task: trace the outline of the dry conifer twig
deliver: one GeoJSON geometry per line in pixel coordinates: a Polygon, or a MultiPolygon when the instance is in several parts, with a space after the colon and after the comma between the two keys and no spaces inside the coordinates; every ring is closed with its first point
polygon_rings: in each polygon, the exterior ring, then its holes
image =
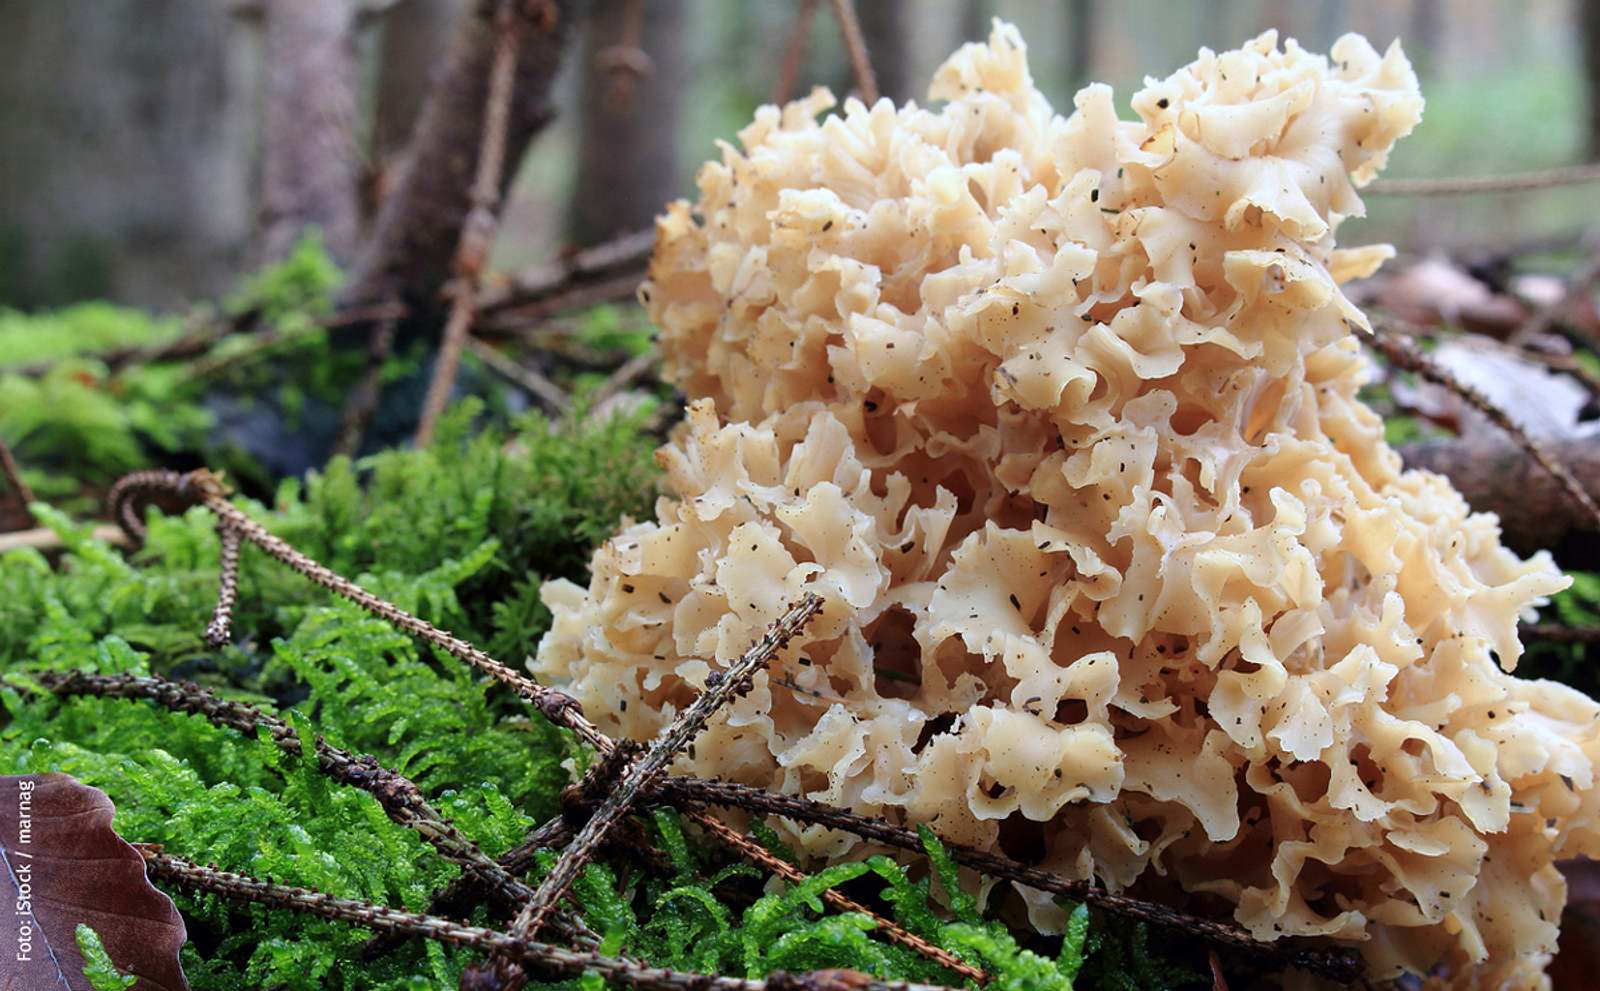
{"type": "Polygon", "coordinates": [[[143,539],[145,527],[136,510],[141,499],[163,494],[183,501],[206,505],[221,523],[235,529],[241,536],[304,577],[517,691],[521,697],[551,721],[573,731],[580,740],[602,752],[610,751],[611,741],[583,716],[576,700],[564,692],[540,685],[466,642],[401,609],[311,559],[261,526],[227,500],[224,487],[217,475],[203,469],[186,473],[159,470],[130,473],[114,484],[108,498],[114,517],[137,543],[143,539]]]}
{"type": "Polygon", "coordinates": [[[853,0],[832,0],[832,5],[849,58],[856,87],[863,102],[870,106],[879,100],[879,92],[867,48],[853,0]]]}
{"type": "Polygon", "coordinates": [[[1365,187],[1364,192],[1377,195],[1414,196],[1428,196],[1515,192],[1540,190],[1600,181],[1600,163],[1588,163],[1548,169],[1500,175],[1377,180],[1365,187]]]}
{"type": "MultiPolygon", "coordinates": [[[[769,664],[822,608],[823,600],[814,593],[809,593],[783,614],[761,639],[724,671],[708,676],[706,689],[667,727],[643,755],[630,763],[614,790],[605,798],[561,854],[530,901],[522,909],[509,931],[520,938],[534,938],[609,830],[629,812],[644,791],[662,777],[667,768],[706,726],[711,716],[730,700],[751,690],[754,673],[769,664]]],[[[517,974],[505,973],[502,977],[511,988],[521,987],[517,974]]]]}
{"type": "Polygon", "coordinates": [[[758,980],[690,973],[641,965],[630,960],[521,939],[505,933],[302,888],[278,884],[206,866],[142,845],[139,849],[151,877],[222,897],[342,921],[384,932],[419,936],[440,942],[510,957],[545,980],[569,979],[593,972],[612,984],[648,991],[951,991],[936,985],[877,980],[855,971],[827,970],[796,974],[778,972],[758,980]]]}
{"type": "MultiPolygon", "coordinates": [[[[444,857],[477,877],[494,900],[505,906],[520,906],[532,895],[532,889],[505,867],[492,860],[426,801],[417,785],[404,776],[381,766],[372,756],[359,756],[326,743],[320,736],[315,739],[315,758],[320,771],[336,782],[369,792],[394,822],[414,831],[444,857]]],[[[197,715],[222,728],[231,729],[251,737],[264,731],[281,751],[298,757],[304,753],[301,739],[290,724],[251,705],[224,699],[193,683],[178,683],[159,678],[128,675],[103,675],[75,672],[48,672],[39,676],[40,684],[59,697],[80,696],[148,700],[176,713],[197,715]]],[[[570,935],[573,928],[563,924],[560,928],[570,935]]]]}
{"type": "Polygon", "coordinates": [[[342,411],[340,425],[332,453],[352,457],[359,452],[368,428],[381,400],[383,369],[393,351],[398,321],[392,318],[380,321],[373,329],[368,340],[366,361],[361,374],[347,398],[342,411]]]}
{"type": "Polygon", "coordinates": [[[205,632],[205,641],[210,648],[217,649],[226,645],[231,638],[232,611],[236,600],[241,542],[240,534],[236,529],[219,523],[217,530],[220,545],[218,595],[211,620],[205,632]]]}
{"type": "MultiPolygon", "coordinates": [[[[837,911],[863,914],[873,920],[877,929],[886,939],[899,944],[979,984],[987,983],[989,977],[984,971],[962,961],[952,953],[910,932],[835,889],[831,888],[822,892],[822,899],[837,911]]],[[[685,812],[686,817],[700,826],[740,855],[793,884],[799,884],[806,880],[806,874],[731,828],[715,817],[701,810],[685,812]]]]}
{"type": "Polygon", "coordinates": [[[1600,529],[1600,508],[1583,486],[1563,464],[1552,456],[1542,444],[1531,436],[1502,409],[1477,390],[1460,381],[1448,370],[1427,356],[1410,336],[1397,329],[1375,324],[1370,331],[1359,334],[1395,366],[1451,391],[1485,416],[1510,437],[1549,474],[1554,478],[1575,504],[1581,508],[1594,528],[1600,529]]]}
{"type": "Polygon", "coordinates": [[[455,259],[451,306],[415,435],[416,447],[428,445],[453,390],[462,352],[477,311],[477,282],[488,256],[495,230],[517,60],[525,25],[516,8],[520,0],[501,0],[496,16],[496,38],[477,166],[471,191],[469,213],[461,231],[455,259]]]}

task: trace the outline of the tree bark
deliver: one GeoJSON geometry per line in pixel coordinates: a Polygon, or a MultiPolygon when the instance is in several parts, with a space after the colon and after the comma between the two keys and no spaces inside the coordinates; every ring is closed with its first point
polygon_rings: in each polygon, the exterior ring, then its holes
{"type": "Polygon", "coordinates": [[[900,105],[913,97],[914,40],[911,31],[910,10],[905,0],[863,0],[857,7],[861,27],[880,94],[900,105]]]}
{"type": "Polygon", "coordinates": [[[686,41],[687,3],[644,0],[596,0],[592,6],[582,53],[581,135],[579,141],[577,182],[570,209],[569,241],[580,246],[594,245],[618,235],[650,227],[666,203],[682,193],[685,185],[679,143],[683,96],[690,83],[686,41]]]}
{"type": "MultiPolygon", "coordinates": [[[[1550,475],[1509,439],[1499,436],[1482,436],[1409,445],[1400,450],[1407,467],[1427,469],[1447,476],[1474,510],[1498,514],[1507,544],[1523,554],[1550,548],[1564,567],[1594,567],[1600,563],[1600,541],[1591,530],[1589,519],[1550,475]]],[[[1600,439],[1545,442],[1552,455],[1570,470],[1586,490],[1600,499],[1600,439]]]]}
{"type": "MultiPolygon", "coordinates": [[[[410,307],[409,326],[435,326],[446,305],[439,292],[453,274],[453,257],[470,208],[470,195],[482,131],[494,39],[495,0],[476,0],[459,30],[438,83],[425,104],[413,132],[402,173],[383,204],[340,302],[346,305],[396,300],[410,307]]],[[[501,185],[502,195],[513,179],[530,140],[554,115],[550,92],[579,6],[578,0],[551,0],[545,3],[518,4],[518,15],[532,19],[519,55],[506,144],[506,168],[501,185]]]]}
{"type": "Polygon", "coordinates": [[[398,0],[383,16],[379,43],[372,145],[375,158],[382,164],[403,151],[429,94],[437,83],[445,65],[456,29],[469,9],[469,0],[398,0]]]}
{"type": "Polygon", "coordinates": [[[361,165],[360,161],[356,86],[357,68],[355,45],[356,12],[353,0],[274,0],[266,5],[266,65],[265,122],[262,146],[262,261],[283,259],[306,232],[316,228],[334,260],[347,265],[359,239],[361,165]]]}
{"type": "Polygon", "coordinates": [[[12,306],[54,305],[88,297],[105,297],[128,304],[163,307],[218,294],[228,287],[253,235],[251,145],[258,119],[255,99],[258,62],[250,27],[214,0],[0,0],[0,37],[6,38],[6,57],[0,61],[0,298],[12,306]]]}

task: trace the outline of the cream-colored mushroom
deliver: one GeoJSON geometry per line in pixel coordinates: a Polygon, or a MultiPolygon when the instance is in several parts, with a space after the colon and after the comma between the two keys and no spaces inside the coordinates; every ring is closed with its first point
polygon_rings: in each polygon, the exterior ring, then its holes
{"type": "MultiPolygon", "coordinates": [[[[1376,973],[1453,967],[1459,986],[1537,987],[1565,895],[1553,858],[1600,849],[1593,785],[1600,707],[1565,687],[1514,679],[1518,618],[1565,582],[1546,555],[1520,561],[1440,477],[1404,470],[1357,391],[1370,372],[1349,328],[1365,323],[1338,283],[1373,272],[1385,249],[1336,250],[1333,235],[1397,140],[1417,125],[1423,106],[1406,57],[1348,35],[1324,58],[1267,34],[1234,51],[1201,57],[1133,97],[1137,120],[1118,121],[1108,87],[1086,87],[1063,119],[1032,85],[1019,33],[998,23],[987,44],[962,47],[934,77],[935,109],[834,103],[824,90],[782,108],[768,107],[699,175],[700,201],[669,206],[642,299],[659,327],[667,372],[695,401],[661,458],[668,474],[657,520],[629,526],[595,553],[590,587],[546,586],[555,621],[532,670],[569,686],[607,731],[648,738],[807,587],[825,597],[826,611],[682,761],[684,767],[933,826],[952,840],[994,846],[1006,820],[1043,822],[1045,866],[1122,888],[1157,873],[1234,903],[1236,920],[1266,940],[1296,933],[1358,940],[1376,973]]],[[[860,855],[853,837],[812,829],[792,839],[817,858],[860,855]]],[[[1026,899],[1036,926],[1058,923],[1047,899],[1026,899]]]]}

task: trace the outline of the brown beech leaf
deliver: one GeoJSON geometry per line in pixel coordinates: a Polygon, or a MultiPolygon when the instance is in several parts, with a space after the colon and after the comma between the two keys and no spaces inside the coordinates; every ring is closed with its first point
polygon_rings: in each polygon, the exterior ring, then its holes
{"type": "Polygon", "coordinates": [[[79,923],[95,929],[118,971],[138,977],[131,991],[188,991],[177,953],[187,937],[184,922],[170,899],[147,881],[143,857],[112,830],[113,804],[104,793],[62,774],[0,777],[0,920],[0,991],[90,991],[74,932],[79,923]]]}

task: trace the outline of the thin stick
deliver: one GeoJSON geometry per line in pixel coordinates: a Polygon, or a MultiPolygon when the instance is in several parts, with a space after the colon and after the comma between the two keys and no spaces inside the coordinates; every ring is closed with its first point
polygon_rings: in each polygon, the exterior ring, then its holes
{"type": "MultiPolygon", "coordinates": [[[[416,832],[447,860],[476,875],[496,901],[504,905],[521,905],[533,894],[531,888],[485,854],[426,801],[416,784],[397,772],[382,767],[371,756],[359,756],[329,744],[319,736],[313,741],[318,769],[334,781],[369,792],[392,821],[416,832]]],[[[303,754],[302,742],[292,725],[253,706],[221,698],[193,683],[182,684],[159,678],[128,675],[99,675],[77,671],[41,673],[39,683],[59,697],[83,696],[151,701],[172,712],[200,716],[218,727],[253,736],[264,730],[279,749],[295,757],[303,754]]]]}
{"type": "Polygon", "coordinates": [[[1596,249],[1590,258],[1574,272],[1564,289],[1561,297],[1538,311],[1507,338],[1507,343],[1514,346],[1521,345],[1551,329],[1562,316],[1600,280],[1600,245],[1596,245],[1596,249]]]}
{"type": "Polygon", "coordinates": [[[819,0],[800,0],[771,97],[771,102],[781,105],[789,101],[793,94],[808,45],[819,0]]]}
{"type": "Polygon", "coordinates": [[[32,518],[30,506],[35,500],[34,494],[23,478],[10,448],[2,438],[0,438],[0,470],[3,474],[8,485],[18,497],[25,511],[32,518]]]}
{"type": "Polygon", "coordinates": [[[655,366],[660,359],[660,353],[653,347],[631,358],[615,370],[598,386],[587,397],[589,408],[594,409],[631,384],[655,366]]]}
{"type": "Polygon", "coordinates": [[[145,529],[135,510],[139,498],[161,493],[205,505],[223,522],[237,530],[242,537],[313,582],[510,687],[553,722],[572,730],[579,739],[602,752],[609,752],[612,742],[583,716],[577,702],[567,693],[540,685],[464,641],[403,610],[313,560],[273,534],[231,504],[218,477],[206,470],[181,474],[170,471],[133,472],[116,482],[108,496],[114,515],[135,540],[141,540],[145,529]]]}
{"type": "Polygon", "coordinates": [[[572,401],[565,391],[536,369],[521,364],[504,355],[491,345],[475,337],[469,337],[466,346],[471,353],[491,371],[542,403],[549,411],[558,415],[571,409],[572,401]]]}
{"type": "Polygon", "coordinates": [[[1460,381],[1449,371],[1424,354],[1410,336],[1396,329],[1376,325],[1362,337],[1396,366],[1455,393],[1507,434],[1547,472],[1553,477],[1567,494],[1585,513],[1596,528],[1600,528],[1600,507],[1568,469],[1551,455],[1540,442],[1533,438],[1502,409],[1477,390],[1460,381]]]}
{"type": "Polygon", "coordinates": [[[1369,185],[1364,192],[1376,195],[1423,196],[1516,192],[1546,189],[1591,182],[1600,180],[1600,163],[1589,163],[1535,171],[1489,176],[1378,180],[1369,185]]]}
{"type": "Polygon", "coordinates": [[[863,102],[870,106],[879,100],[879,92],[853,0],[832,0],[833,8],[849,58],[855,83],[863,102]]]}
{"type": "Polygon", "coordinates": [[[822,608],[822,598],[809,592],[801,601],[789,609],[766,634],[723,673],[707,677],[707,688],[666,728],[645,754],[628,767],[617,787],[600,805],[555,862],[532,899],[519,914],[510,931],[521,938],[533,938],[606,834],[633,806],[642,791],[653,785],[690,742],[704,729],[710,717],[728,701],[750,690],[754,673],[768,664],[822,608]]]}
{"type": "MultiPolygon", "coordinates": [[[[903,928],[835,889],[822,891],[822,899],[837,911],[859,913],[871,918],[884,937],[980,984],[988,982],[989,976],[983,970],[965,963],[949,951],[935,945],[903,928]]],[[[806,874],[734,830],[718,819],[702,810],[685,812],[686,816],[747,859],[780,876],[792,884],[800,884],[808,878],[806,874]]]]}
{"type": "Polygon", "coordinates": [[[518,52],[522,42],[524,19],[516,14],[517,0],[501,0],[496,18],[496,36],[477,166],[470,198],[470,209],[456,251],[451,307],[414,438],[416,447],[427,446],[453,391],[462,351],[477,310],[476,287],[495,233],[511,103],[514,87],[518,52]]]}
{"type": "MultiPolygon", "coordinates": [[[[19,548],[31,548],[44,552],[57,550],[64,546],[60,536],[55,530],[45,527],[0,533],[0,554],[19,548]]],[[[122,547],[128,544],[128,539],[123,530],[116,526],[98,525],[92,530],[91,539],[122,547]]]]}
{"type": "MultiPolygon", "coordinates": [[[[1307,969],[1332,979],[1348,981],[1361,971],[1359,958],[1349,951],[1314,948],[1256,940],[1248,931],[1229,922],[1200,918],[1159,904],[1108,892],[1088,881],[1072,879],[1017,862],[1006,856],[945,840],[943,844],[953,861],[988,875],[1097,905],[1111,912],[1225,946],[1307,969]]],[[[699,804],[723,805],[759,814],[770,814],[850,832],[860,838],[920,854],[926,853],[920,836],[912,830],[796,796],[773,793],[732,782],[670,776],[660,782],[655,800],[675,808],[690,809],[699,804]]]]}
{"type": "Polygon", "coordinates": [[[205,641],[210,648],[219,649],[231,640],[231,617],[237,594],[241,540],[239,532],[235,528],[219,524],[217,529],[220,546],[219,565],[219,592],[212,618],[205,631],[205,641]]]}
{"type": "Polygon", "coordinates": [[[383,370],[392,354],[397,330],[397,320],[385,319],[375,325],[369,337],[367,359],[360,377],[348,396],[341,414],[341,423],[332,454],[353,457],[358,453],[381,399],[383,370]]]}
{"type": "Polygon", "coordinates": [[[282,885],[204,866],[148,847],[138,847],[151,877],[227,898],[342,921],[383,932],[411,935],[513,958],[545,980],[562,980],[593,972],[610,982],[645,991],[949,991],[936,985],[880,981],[853,971],[817,971],[799,974],[776,972],[761,980],[687,973],[641,965],[629,960],[520,939],[510,935],[433,916],[399,910],[298,887],[282,885]]]}

